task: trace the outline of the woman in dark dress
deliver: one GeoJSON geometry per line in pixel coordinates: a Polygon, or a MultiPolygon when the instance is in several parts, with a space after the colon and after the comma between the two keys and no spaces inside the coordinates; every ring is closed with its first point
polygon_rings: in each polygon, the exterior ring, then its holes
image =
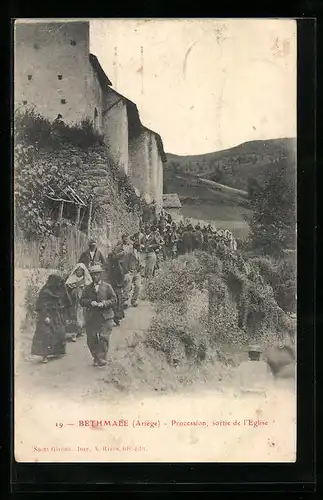
{"type": "Polygon", "coordinates": [[[58,356],[66,354],[65,323],[65,311],[68,303],[65,288],[64,279],[57,275],[53,274],[48,277],[47,282],[40,291],[36,305],[36,310],[38,315],[36,329],[32,343],[31,354],[43,357],[41,362],[46,363],[50,356],[58,356]]]}

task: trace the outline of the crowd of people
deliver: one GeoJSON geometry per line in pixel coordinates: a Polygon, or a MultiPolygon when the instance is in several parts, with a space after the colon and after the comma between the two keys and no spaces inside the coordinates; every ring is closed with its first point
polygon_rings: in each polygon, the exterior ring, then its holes
{"type": "Polygon", "coordinates": [[[86,334],[88,347],[93,358],[93,366],[106,366],[110,335],[114,325],[118,326],[124,318],[128,307],[137,307],[143,279],[153,278],[163,260],[198,250],[203,250],[211,253],[219,251],[234,256],[238,247],[231,231],[216,230],[210,224],[202,226],[198,224],[194,226],[189,222],[176,222],[163,210],[159,216],[150,221],[141,221],[140,228],[135,234],[123,236],[106,258],[97,245],[95,240],[90,240],[88,249],[81,254],[76,265],[65,278],[54,274],[50,275],[45,285],[40,291],[36,306],[38,317],[31,353],[42,357],[42,362],[47,363],[50,358],[56,358],[65,354],[67,341],[76,342],[78,337],[86,334]]]}

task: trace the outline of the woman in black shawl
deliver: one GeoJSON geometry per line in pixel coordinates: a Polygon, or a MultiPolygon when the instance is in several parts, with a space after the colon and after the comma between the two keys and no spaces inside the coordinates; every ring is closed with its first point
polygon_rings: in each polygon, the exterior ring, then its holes
{"type": "Polygon", "coordinates": [[[40,291],[36,305],[36,310],[38,314],[36,329],[32,343],[31,354],[34,355],[42,356],[42,362],[46,363],[49,356],[60,356],[66,353],[65,347],[66,343],[65,332],[65,312],[67,304],[66,290],[64,284],[64,279],[57,275],[53,274],[48,277],[47,282],[40,291]]]}

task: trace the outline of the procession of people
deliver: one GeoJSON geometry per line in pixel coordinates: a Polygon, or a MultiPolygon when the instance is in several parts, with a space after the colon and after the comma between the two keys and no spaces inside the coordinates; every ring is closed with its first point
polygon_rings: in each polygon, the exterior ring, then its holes
{"type": "Polygon", "coordinates": [[[189,222],[175,222],[169,214],[162,210],[160,214],[149,221],[141,220],[139,231],[132,235],[124,234],[106,258],[93,239],[89,241],[88,249],[81,254],[76,265],[68,275],[63,278],[54,274],[50,275],[47,282],[40,292],[37,303],[38,318],[31,353],[42,357],[42,362],[47,363],[50,358],[56,358],[65,354],[67,341],[76,342],[77,338],[86,334],[88,347],[93,359],[93,366],[100,367],[106,365],[109,341],[113,326],[119,326],[126,314],[127,307],[137,307],[143,280],[152,279],[164,260],[199,250],[214,253],[230,254],[236,257],[237,244],[231,232],[213,228],[210,224],[202,226],[198,224],[194,226],[189,222]]]}

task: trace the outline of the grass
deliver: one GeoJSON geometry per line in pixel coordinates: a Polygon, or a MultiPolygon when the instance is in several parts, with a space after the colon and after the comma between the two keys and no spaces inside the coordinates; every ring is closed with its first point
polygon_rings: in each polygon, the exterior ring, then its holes
{"type": "Polygon", "coordinates": [[[181,200],[182,206],[182,213],[185,218],[190,218],[195,223],[200,222],[201,224],[210,222],[220,229],[227,229],[231,230],[236,238],[247,239],[249,232],[248,220],[252,217],[252,211],[245,206],[243,206],[236,196],[229,193],[214,192],[201,185],[195,185],[194,178],[193,180],[188,177],[178,178],[168,176],[166,171],[165,175],[164,192],[173,192],[178,194],[181,200]]]}

